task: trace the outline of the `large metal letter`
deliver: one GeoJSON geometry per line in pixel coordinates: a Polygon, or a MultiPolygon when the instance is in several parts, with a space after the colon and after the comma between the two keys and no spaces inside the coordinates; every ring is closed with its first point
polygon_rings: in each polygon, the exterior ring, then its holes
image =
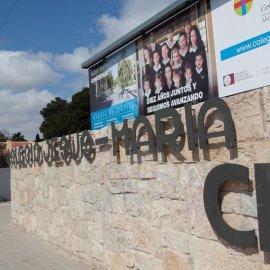
{"type": "Polygon", "coordinates": [[[76,140],[75,138],[73,143],[71,134],[69,134],[70,151],[71,158],[74,160],[80,159],[81,157],[81,152],[80,141],[79,134],[77,131],[76,136],[76,140]],[[75,143],[76,141],[76,145],[75,147],[75,143]]]}
{"type": "Polygon", "coordinates": [[[137,149],[141,147],[140,146],[148,145],[149,147],[149,152],[151,153],[153,152],[154,142],[154,133],[152,129],[151,125],[149,121],[145,116],[141,115],[135,119],[135,120],[133,124],[132,135],[132,145],[133,153],[136,154],[137,154],[137,149]],[[137,141],[136,134],[137,127],[142,123],[145,127],[147,129],[148,137],[148,141],[144,141],[144,142],[137,141]]]}
{"type": "Polygon", "coordinates": [[[70,157],[71,145],[70,141],[67,138],[67,137],[63,135],[61,138],[60,143],[60,147],[59,145],[60,150],[60,154],[62,159],[66,162],[69,158],[70,157]]]}
{"type": "Polygon", "coordinates": [[[82,134],[81,141],[81,150],[82,154],[86,159],[90,159],[92,154],[93,148],[94,147],[92,147],[94,143],[92,138],[88,130],[84,130],[82,134]]]}
{"type": "Polygon", "coordinates": [[[265,164],[255,164],[255,171],[256,191],[257,203],[258,219],[259,231],[260,245],[260,249],[266,252],[270,252],[270,164],[269,163],[265,164]]]}
{"type": "Polygon", "coordinates": [[[167,108],[167,109],[155,112],[156,135],[157,145],[157,151],[160,152],[164,152],[164,145],[167,144],[171,146],[175,151],[181,151],[181,150],[180,146],[176,143],[176,139],[180,136],[181,127],[180,126],[180,117],[176,109],[171,108],[167,108]],[[174,121],[174,132],[170,134],[165,134],[165,133],[162,126],[161,128],[161,119],[164,118],[169,118],[167,117],[172,117],[174,121]]]}
{"type": "Polygon", "coordinates": [[[244,247],[257,247],[257,240],[255,234],[255,230],[247,231],[242,231],[236,230],[229,226],[224,220],[222,216],[219,203],[218,192],[221,184],[227,180],[235,180],[239,181],[248,185],[249,180],[247,167],[235,164],[223,164],[218,166],[211,170],[207,176],[204,187],[204,204],[206,213],[208,218],[211,225],[218,235],[230,243],[237,246],[244,247]]]}
{"type": "Polygon", "coordinates": [[[186,125],[187,133],[188,142],[189,150],[191,151],[195,150],[194,136],[193,123],[192,114],[192,110],[191,103],[187,103],[185,106],[186,125]]]}
{"type": "Polygon", "coordinates": [[[25,148],[25,160],[27,164],[31,164],[33,161],[33,155],[32,148],[32,144],[28,145],[26,145],[25,148]]]}
{"type": "Polygon", "coordinates": [[[60,161],[59,150],[58,152],[57,147],[59,147],[58,143],[58,139],[57,137],[53,137],[52,139],[51,137],[51,145],[50,143],[51,149],[51,162],[56,162],[60,161]]]}
{"type": "Polygon", "coordinates": [[[212,98],[208,100],[202,105],[202,106],[199,112],[198,119],[198,127],[199,139],[200,149],[205,149],[205,139],[208,138],[218,137],[225,136],[226,143],[226,147],[229,148],[233,148],[235,145],[235,138],[234,127],[230,109],[229,108],[225,101],[219,98],[212,98]],[[224,122],[224,131],[218,132],[209,133],[205,133],[204,119],[207,112],[212,108],[216,108],[223,114],[224,122]]]}
{"type": "Polygon", "coordinates": [[[123,126],[121,130],[117,130],[113,121],[112,124],[112,133],[113,151],[113,156],[116,156],[116,148],[118,144],[117,141],[121,139],[124,135],[125,139],[125,151],[126,155],[129,155],[129,137],[128,124],[127,119],[124,119],[123,124],[123,126]]]}

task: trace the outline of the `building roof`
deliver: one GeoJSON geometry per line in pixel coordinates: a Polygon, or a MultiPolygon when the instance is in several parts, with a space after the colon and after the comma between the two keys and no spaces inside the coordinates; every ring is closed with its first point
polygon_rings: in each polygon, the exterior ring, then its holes
{"type": "MultiPolygon", "coordinates": [[[[11,141],[11,148],[15,148],[20,146],[29,145],[27,144],[31,144],[34,142],[28,141],[21,141],[15,142],[11,141]]],[[[4,148],[2,151],[2,153],[4,156],[7,152],[8,148],[7,144],[8,146],[8,142],[0,142],[0,147],[1,145],[5,147],[4,148]]]]}

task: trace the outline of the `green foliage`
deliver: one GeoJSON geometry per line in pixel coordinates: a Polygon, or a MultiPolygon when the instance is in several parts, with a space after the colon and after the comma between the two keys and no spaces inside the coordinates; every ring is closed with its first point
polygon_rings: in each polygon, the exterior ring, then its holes
{"type": "Polygon", "coordinates": [[[42,138],[41,140],[39,134],[36,134],[36,137],[35,142],[42,142],[42,138]]]}
{"type": "Polygon", "coordinates": [[[58,97],[53,100],[49,103],[40,112],[44,119],[40,127],[40,130],[43,134],[44,139],[49,139],[53,137],[60,137],[64,135],[71,134],[76,132],[80,132],[87,129],[90,129],[90,105],[89,88],[85,87],[79,92],[73,95],[71,102],[69,102],[58,97]]]}
{"type": "MultiPolygon", "coordinates": [[[[5,146],[4,145],[0,145],[0,168],[3,168],[8,167],[7,161],[5,156],[2,153],[2,152],[5,148],[5,146]]],[[[0,131],[0,142],[6,142],[9,138],[10,137],[8,131],[7,132],[4,128],[4,130],[0,131]]]]}
{"type": "MultiPolygon", "coordinates": [[[[25,136],[20,133],[22,132],[15,133],[10,136],[8,131],[4,129],[0,131],[0,142],[6,142],[7,140],[16,141],[26,141],[24,137],[25,136]]],[[[7,162],[6,156],[2,154],[2,153],[6,146],[0,145],[0,168],[4,168],[9,167],[8,163],[7,162]]]]}
{"type": "Polygon", "coordinates": [[[77,132],[81,132],[81,131],[90,129],[90,102],[89,89],[90,88],[86,87],[79,92],[73,95],[68,107],[68,119],[69,125],[68,134],[71,134],[77,132]]]}
{"type": "Polygon", "coordinates": [[[0,168],[4,168],[8,167],[7,161],[6,158],[2,153],[2,151],[6,148],[2,145],[0,145],[0,168]]]}
{"type": "Polygon", "coordinates": [[[0,142],[5,142],[10,139],[10,136],[8,131],[4,129],[0,131],[0,142]]]}
{"type": "Polygon", "coordinates": [[[111,89],[112,88],[114,83],[114,79],[111,71],[109,71],[107,78],[108,88],[111,89]]]}
{"type": "Polygon", "coordinates": [[[12,134],[11,141],[15,141],[13,142],[18,141],[26,141],[24,137],[25,136],[20,133],[22,132],[20,132],[12,134]]]}
{"type": "Polygon", "coordinates": [[[123,86],[127,86],[132,85],[132,83],[134,80],[134,69],[132,65],[132,61],[131,60],[126,58],[118,64],[118,77],[123,86]]]}
{"type": "Polygon", "coordinates": [[[47,139],[54,137],[60,137],[68,132],[68,114],[67,112],[68,102],[58,97],[56,97],[56,98],[46,105],[47,106],[40,111],[40,112],[44,119],[39,129],[43,134],[44,138],[47,139]]]}

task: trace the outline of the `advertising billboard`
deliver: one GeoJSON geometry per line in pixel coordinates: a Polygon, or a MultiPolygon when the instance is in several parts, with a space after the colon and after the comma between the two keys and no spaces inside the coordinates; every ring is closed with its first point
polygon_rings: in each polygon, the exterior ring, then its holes
{"type": "Polygon", "coordinates": [[[240,0],[218,0],[220,1],[213,0],[211,1],[213,25],[213,33],[216,51],[219,96],[222,97],[235,94],[264,86],[270,84],[270,18],[270,4],[269,0],[259,0],[261,1],[249,0],[242,1],[240,0]]]}
{"type": "Polygon", "coordinates": [[[137,86],[135,50],[135,44],[132,43],[106,58],[106,61],[104,61],[98,65],[96,65],[94,69],[89,69],[90,93],[91,122],[91,126],[93,130],[102,128],[111,124],[111,122],[120,123],[125,119],[132,119],[138,117],[137,92],[137,86]]]}
{"type": "Polygon", "coordinates": [[[269,0],[201,0],[171,15],[164,18],[155,25],[139,31],[140,36],[135,38],[130,44],[122,48],[89,71],[91,99],[91,123],[92,129],[98,129],[114,122],[119,123],[126,119],[135,118],[139,115],[151,115],[157,111],[171,107],[178,108],[188,103],[196,104],[207,100],[212,97],[223,97],[262,87],[270,84],[270,65],[269,61],[270,53],[270,5],[269,0]]]}
{"type": "Polygon", "coordinates": [[[218,95],[217,90],[217,82],[215,68],[214,48],[210,39],[212,34],[212,26],[207,15],[207,7],[206,2],[202,1],[200,3],[163,22],[157,27],[151,30],[142,37],[142,49],[139,50],[138,59],[140,73],[139,98],[139,113],[146,115],[152,114],[156,111],[170,107],[177,108],[181,107],[188,103],[196,104],[205,101],[209,98],[218,95]]]}

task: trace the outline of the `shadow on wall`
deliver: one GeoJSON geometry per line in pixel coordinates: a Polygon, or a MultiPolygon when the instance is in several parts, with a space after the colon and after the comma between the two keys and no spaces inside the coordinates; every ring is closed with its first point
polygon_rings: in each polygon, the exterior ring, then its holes
{"type": "Polygon", "coordinates": [[[5,201],[10,200],[11,196],[10,179],[10,168],[0,168],[0,201],[5,201]]]}

